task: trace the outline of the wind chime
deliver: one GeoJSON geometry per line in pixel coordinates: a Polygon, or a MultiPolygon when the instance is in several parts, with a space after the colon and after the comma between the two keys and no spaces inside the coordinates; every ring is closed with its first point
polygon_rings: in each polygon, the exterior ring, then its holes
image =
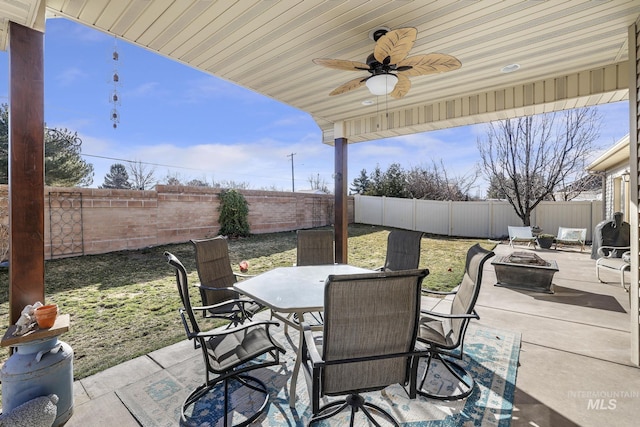
{"type": "Polygon", "coordinates": [[[109,101],[112,105],[110,117],[112,124],[113,128],[116,129],[119,123],[120,119],[118,108],[120,104],[120,95],[118,90],[120,85],[119,68],[119,53],[117,47],[117,38],[114,42],[114,45],[112,55],[112,71],[111,82],[110,82],[113,86],[110,96],[109,101]]]}

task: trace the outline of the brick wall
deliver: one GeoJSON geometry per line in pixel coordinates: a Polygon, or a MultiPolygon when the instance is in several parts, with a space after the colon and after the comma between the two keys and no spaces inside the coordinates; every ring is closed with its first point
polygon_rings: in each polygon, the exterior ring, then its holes
{"type": "MultiPolygon", "coordinates": [[[[47,259],[53,257],[77,255],[60,249],[71,238],[82,242],[83,254],[95,254],[127,249],[135,249],[163,244],[184,242],[194,238],[202,238],[216,235],[219,229],[218,218],[219,194],[221,190],[209,188],[158,185],[155,191],[119,190],[80,188],[45,188],[45,255],[47,259]],[[56,229],[69,231],[51,232],[50,201],[53,200],[51,211],[58,212],[63,204],[50,197],[50,193],[56,194],[65,193],[81,194],[81,216],[56,229]]],[[[252,234],[287,231],[329,225],[333,223],[334,196],[330,195],[318,195],[301,193],[240,190],[249,204],[249,221],[252,234]]],[[[0,185],[0,216],[2,216],[2,201],[6,199],[8,192],[6,185],[0,185]]],[[[350,223],[354,218],[353,198],[348,201],[350,223]]],[[[76,205],[80,203],[79,197],[65,203],[76,205]]],[[[0,224],[9,222],[6,214],[0,220],[0,224]]],[[[54,216],[54,227],[61,221],[54,216]]]]}

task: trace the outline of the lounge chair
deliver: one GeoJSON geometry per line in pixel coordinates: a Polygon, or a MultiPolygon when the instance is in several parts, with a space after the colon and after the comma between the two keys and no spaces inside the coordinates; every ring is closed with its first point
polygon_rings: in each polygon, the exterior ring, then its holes
{"type": "Polygon", "coordinates": [[[559,227],[557,235],[555,239],[555,244],[554,248],[557,249],[557,244],[572,245],[580,245],[580,251],[583,253],[586,239],[586,228],[573,228],[559,227]]]}
{"type": "Polygon", "coordinates": [[[521,226],[523,227],[515,226],[508,226],[509,238],[509,243],[510,247],[513,247],[515,242],[526,242],[527,246],[531,246],[532,242],[534,250],[536,249],[536,237],[532,233],[531,227],[527,226],[521,226]]]}

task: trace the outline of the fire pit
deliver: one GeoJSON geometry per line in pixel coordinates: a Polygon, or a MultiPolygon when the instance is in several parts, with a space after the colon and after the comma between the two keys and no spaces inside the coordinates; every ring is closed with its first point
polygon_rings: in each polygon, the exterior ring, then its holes
{"type": "Polygon", "coordinates": [[[553,276],[558,270],[557,264],[554,260],[546,261],[535,254],[530,252],[515,252],[507,256],[497,257],[492,261],[496,273],[497,279],[496,286],[500,286],[518,288],[549,293],[553,293],[552,286],[552,280],[553,276]]]}

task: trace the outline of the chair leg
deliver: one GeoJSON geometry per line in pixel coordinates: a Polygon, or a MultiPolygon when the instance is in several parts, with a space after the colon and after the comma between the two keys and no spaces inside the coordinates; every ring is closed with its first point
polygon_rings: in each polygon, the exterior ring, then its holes
{"type": "Polygon", "coordinates": [[[437,353],[430,353],[427,361],[427,365],[423,374],[419,388],[417,389],[417,393],[426,397],[439,400],[457,400],[465,398],[470,395],[473,391],[475,384],[473,377],[466,372],[461,366],[454,362],[443,357],[437,353]],[[424,385],[427,379],[432,360],[434,358],[438,360],[459,383],[458,386],[462,388],[462,392],[457,394],[449,395],[440,394],[424,389],[424,385]]]}
{"type": "MultiPolygon", "coordinates": [[[[182,407],[180,426],[204,425],[208,423],[216,423],[207,417],[212,412],[207,407],[205,411],[206,415],[200,415],[196,413],[198,402],[209,393],[219,386],[222,388],[220,398],[224,400],[224,413],[220,416],[224,418],[224,426],[228,427],[230,416],[236,411],[232,407],[230,412],[229,404],[231,400],[229,383],[232,381],[237,381],[241,387],[247,387],[260,393],[264,394],[264,398],[259,408],[252,413],[246,415],[246,420],[232,426],[233,427],[240,427],[249,425],[261,415],[267,407],[269,396],[268,390],[265,384],[257,378],[247,375],[237,375],[239,376],[230,377],[222,381],[210,383],[208,382],[203,384],[194,390],[186,399],[182,407]]],[[[220,399],[214,399],[213,405],[217,403],[220,399]]]]}
{"type": "Polygon", "coordinates": [[[379,422],[374,417],[370,410],[366,408],[372,409],[385,419],[392,423],[393,426],[399,427],[399,425],[395,419],[386,411],[379,406],[365,401],[363,397],[357,394],[352,394],[346,397],[346,399],[332,402],[320,408],[316,414],[309,420],[309,426],[316,422],[332,417],[347,408],[351,408],[350,426],[354,426],[355,413],[361,411],[370,422],[376,426],[380,426],[379,422]]]}

